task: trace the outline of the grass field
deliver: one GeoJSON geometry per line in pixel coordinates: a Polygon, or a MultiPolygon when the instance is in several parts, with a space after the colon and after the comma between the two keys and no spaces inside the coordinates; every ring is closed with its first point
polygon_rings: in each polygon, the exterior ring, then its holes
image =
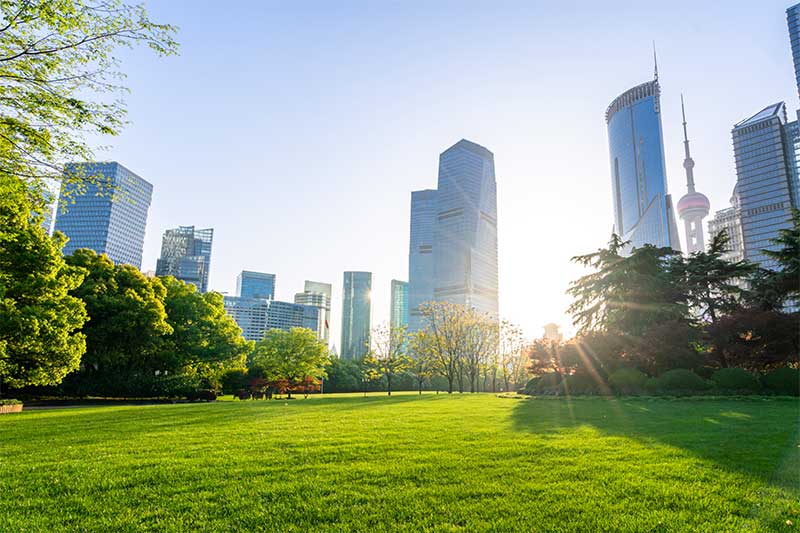
{"type": "Polygon", "coordinates": [[[29,412],[0,416],[0,531],[171,531],[388,531],[770,531],[795,530],[800,522],[800,451],[798,439],[798,403],[787,399],[697,400],[638,399],[514,400],[485,395],[408,395],[391,397],[332,396],[305,400],[79,408],[29,412]]]}

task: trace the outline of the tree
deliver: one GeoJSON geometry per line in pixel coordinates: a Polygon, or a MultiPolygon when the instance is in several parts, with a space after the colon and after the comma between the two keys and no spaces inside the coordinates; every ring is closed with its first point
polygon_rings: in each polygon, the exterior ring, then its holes
{"type": "MultiPolygon", "coordinates": [[[[518,384],[524,379],[526,371],[526,358],[522,353],[524,342],[521,328],[507,321],[501,321],[499,328],[499,343],[498,348],[500,373],[505,386],[505,391],[509,391],[511,382],[518,384]]],[[[496,393],[496,377],[497,371],[495,368],[493,376],[492,390],[496,393]]]]}
{"type": "Polygon", "coordinates": [[[633,336],[640,336],[652,325],[668,320],[684,320],[688,315],[688,295],[683,282],[684,274],[683,263],[680,253],[668,248],[660,248],[647,244],[639,248],[634,248],[629,257],[621,256],[620,251],[626,245],[618,236],[613,235],[608,247],[591,254],[571,258],[575,262],[591,268],[595,271],[586,275],[571,284],[568,293],[576,299],[569,308],[581,335],[590,331],[604,331],[619,332],[633,336]]]}
{"type": "Polygon", "coordinates": [[[420,306],[420,312],[426,325],[425,330],[428,336],[425,347],[435,372],[447,379],[449,395],[453,392],[455,380],[460,376],[462,367],[465,315],[464,307],[446,302],[429,302],[420,306]]]}
{"type": "Polygon", "coordinates": [[[70,293],[84,302],[89,318],[82,330],[86,337],[87,347],[78,381],[88,377],[89,383],[102,384],[105,393],[111,393],[124,387],[126,381],[135,378],[146,380],[152,379],[156,372],[173,368],[173,361],[165,360],[160,350],[164,336],[172,333],[164,306],[166,290],[160,280],[146,277],[135,267],[128,265],[116,265],[105,255],[99,255],[89,249],[79,249],[65,259],[67,264],[84,272],[84,281],[70,293]]]}
{"type": "Polygon", "coordinates": [[[690,255],[685,261],[685,282],[687,286],[688,303],[704,323],[714,323],[721,316],[730,313],[738,308],[744,293],[742,282],[755,272],[755,266],[745,261],[729,262],[722,257],[728,249],[729,238],[726,231],[715,234],[706,251],[696,252],[690,255]]]}
{"type": "Polygon", "coordinates": [[[714,368],[740,367],[753,371],[763,371],[790,364],[797,365],[800,352],[800,313],[782,313],[778,311],[753,308],[742,308],[720,319],[706,329],[710,347],[708,358],[714,368]]]}
{"type": "Polygon", "coordinates": [[[125,123],[125,108],[121,96],[124,91],[118,57],[113,53],[117,48],[143,44],[159,55],[175,54],[174,27],[150,21],[143,6],[127,4],[120,0],[0,0],[0,173],[27,180],[61,176],[64,162],[95,159],[85,140],[86,134],[117,135],[125,123]],[[91,97],[109,95],[105,101],[94,101],[91,97]]]}
{"type": "Polygon", "coordinates": [[[357,361],[335,357],[331,357],[330,363],[326,366],[326,372],[327,376],[324,382],[324,390],[327,392],[356,392],[361,390],[361,370],[357,361]]]}
{"type": "Polygon", "coordinates": [[[264,339],[256,343],[251,359],[251,365],[261,368],[268,381],[286,380],[289,384],[288,392],[291,399],[292,386],[302,383],[307,378],[322,378],[326,377],[325,368],[330,362],[330,356],[326,345],[317,339],[315,332],[306,328],[293,328],[289,331],[277,329],[273,329],[267,332],[264,339]]]}
{"type": "Polygon", "coordinates": [[[60,233],[50,238],[41,226],[41,212],[32,206],[26,186],[20,180],[0,174],[0,386],[3,382],[15,388],[32,385],[54,385],[60,383],[67,374],[77,369],[86,347],[85,337],[80,330],[88,318],[83,302],[69,293],[81,284],[83,276],[80,270],[66,264],[60,252],[66,240],[60,233]]]}
{"type": "Polygon", "coordinates": [[[169,277],[159,278],[166,290],[164,304],[168,323],[172,329],[172,333],[163,337],[161,349],[166,368],[170,370],[194,370],[207,379],[214,377],[219,378],[225,370],[233,368],[245,368],[246,356],[252,351],[254,344],[242,338],[242,331],[233,319],[225,312],[223,297],[217,292],[199,293],[194,285],[169,277]]]}
{"type": "Polygon", "coordinates": [[[385,377],[387,381],[387,392],[391,397],[393,379],[407,368],[409,363],[406,353],[408,342],[406,326],[396,326],[380,325],[372,331],[372,347],[368,355],[369,361],[379,377],[385,377]]]}
{"type": "Polygon", "coordinates": [[[487,314],[480,313],[471,307],[465,309],[464,317],[464,351],[462,359],[465,372],[469,382],[470,392],[478,392],[478,382],[480,374],[484,367],[498,349],[498,323],[487,314]]]}
{"type": "Polygon", "coordinates": [[[753,288],[750,298],[751,302],[763,309],[780,309],[789,302],[800,300],[800,210],[792,209],[791,220],[792,228],[780,230],[778,237],[771,241],[777,246],[777,250],[762,250],[763,254],[773,260],[779,267],[775,270],[761,270],[754,277],[751,284],[753,288]]]}
{"type": "Polygon", "coordinates": [[[425,380],[429,379],[435,375],[432,346],[433,339],[429,332],[423,330],[412,334],[409,342],[411,358],[408,371],[414,378],[416,383],[419,394],[422,394],[423,387],[425,380]]]}

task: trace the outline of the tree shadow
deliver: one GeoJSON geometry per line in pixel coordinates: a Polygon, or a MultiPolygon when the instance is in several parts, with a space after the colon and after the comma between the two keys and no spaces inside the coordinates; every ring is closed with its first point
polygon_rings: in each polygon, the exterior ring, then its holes
{"type": "Polygon", "coordinates": [[[757,398],[732,399],[678,398],[578,398],[520,400],[512,410],[512,425],[515,430],[529,432],[546,438],[587,428],[600,432],[604,436],[632,439],[645,446],[663,444],[677,448],[701,459],[711,461],[719,467],[732,472],[743,473],[788,490],[800,491],[800,476],[782,475],[776,470],[787,464],[788,455],[797,453],[798,419],[798,400],[757,398]]]}

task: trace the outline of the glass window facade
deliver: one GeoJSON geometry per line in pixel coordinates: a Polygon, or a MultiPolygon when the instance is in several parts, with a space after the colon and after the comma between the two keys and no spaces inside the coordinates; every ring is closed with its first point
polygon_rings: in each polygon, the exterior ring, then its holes
{"type": "Polygon", "coordinates": [[[341,344],[340,349],[342,359],[361,359],[369,352],[371,323],[371,300],[372,274],[368,272],[355,272],[349,271],[344,273],[341,344]]]}
{"type": "Polygon", "coordinates": [[[614,210],[614,231],[635,248],[645,244],[680,249],[674,212],[670,196],[668,195],[660,107],[660,89],[658,81],[654,80],[628,90],[613,101],[606,112],[606,117],[609,143],[614,210]]]}
{"type": "Polygon", "coordinates": [[[272,329],[279,329],[288,330],[295,327],[307,328],[314,330],[318,321],[319,311],[316,307],[259,298],[245,298],[234,296],[224,296],[225,310],[237,323],[243,332],[243,337],[248,340],[258,341],[264,338],[265,333],[272,329]]]}
{"type": "Polygon", "coordinates": [[[408,310],[408,298],[409,294],[408,290],[409,284],[406,282],[398,280],[391,280],[391,298],[390,321],[391,327],[396,328],[404,326],[408,326],[409,315],[408,310]]]}
{"type": "Polygon", "coordinates": [[[208,287],[208,280],[213,239],[213,229],[197,229],[193,226],[183,226],[165,231],[162,240],[161,257],[157,260],[156,271],[156,276],[172,276],[176,278],[195,285],[200,292],[206,292],[208,287]]]}
{"type": "Polygon", "coordinates": [[[433,244],[435,226],[437,217],[437,190],[427,190],[413,191],[411,197],[410,222],[409,275],[408,297],[409,315],[409,331],[416,331],[422,328],[421,317],[418,309],[421,304],[433,300],[434,277],[433,244]]]}
{"type": "Polygon", "coordinates": [[[275,291],[275,274],[247,271],[242,271],[237,277],[237,295],[246,298],[255,298],[274,299],[275,291]]]}
{"type": "Polygon", "coordinates": [[[304,292],[295,294],[294,300],[296,304],[301,304],[318,308],[317,324],[314,329],[317,333],[317,337],[327,345],[329,344],[330,332],[330,320],[332,288],[331,284],[305,280],[304,292]]]}
{"type": "Polygon", "coordinates": [[[787,9],[787,21],[790,38],[791,48],[795,73],[798,96],[800,96],[800,4],[797,4],[787,9]]]}
{"type": "Polygon", "coordinates": [[[151,202],[153,186],[143,179],[117,162],[94,162],[67,165],[65,169],[67,179],[63,182],[53,231],[63,232],[69,239],[63,251],[66,256],[81,248],[91,249],[100,254],[107,254],[112,261],[119,264],[128,264],[141,269],[143,245],[149,207],[151,202]]]}

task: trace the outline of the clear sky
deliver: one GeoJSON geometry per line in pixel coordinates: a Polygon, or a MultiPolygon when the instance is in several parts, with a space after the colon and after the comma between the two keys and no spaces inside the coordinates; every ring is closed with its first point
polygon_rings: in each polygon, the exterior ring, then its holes
{"type": "Polygon", "coordinates": [[[613,214],[604,109],[620,92],[652,78],[652,40],[657,41],[669,189],[677,199],[685,192],[679,93],[685,94],[697,187],[710,198],[713,210],[727,207],[735,177],[730,131],[733,124],[772,103],[785,99],[792,114],[798,105],[785,18],[786,2],[773,0],[636,2],[555,1],[313,2],[150,0],[147,5],[154,19],[179,25],[180,57],[157,59],[143,49],[123,53],[131,124],[121,136],[103,141],[112,147],[98,158],[117,160],[154,184],[142,268],[154,270],[163,230],[183,224],[215,228],[209,288],[234,293],[236,274],[243,269],[276,273],[277,298],[291,301],[307,279],[334,283],[332,342],[338,346],[343,270],[373,271],[373,323],[388,320],[390,279],[407,279],[410,190],[436,187],[438,154],[463,137],[493,150],[497,173],[501,313],[536,337],[550,320],[568,327],[566,287],[582,273],[568,258],[603,246],[612,231],[613,214]]]}

